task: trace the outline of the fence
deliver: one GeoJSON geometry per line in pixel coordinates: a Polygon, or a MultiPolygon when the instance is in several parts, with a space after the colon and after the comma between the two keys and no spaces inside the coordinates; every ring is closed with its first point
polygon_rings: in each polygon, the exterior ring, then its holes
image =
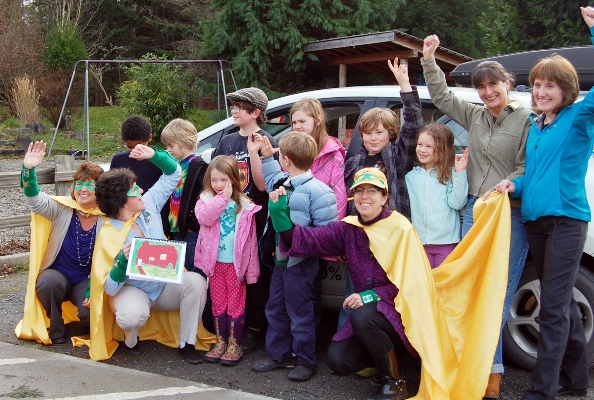
{"type": "MultiPolygon", "coordinates": [[[[56,195],[68,195],[72,184],[75,171],[74,157],[70,155],[60,155],[55,157],[55,168],[36,169],[38,184],[50,184],[55,183],[55,189],[56,195]]],[[[7,229],[26,226],[30,225],[30,214],[19,215],[4,217],[0,217],[0,229],[7,229]]],[[[17,172],[10,172],[0,173],[0,190],[7,189],[19,188],[21,181],[21,171],[17,172]]]]}

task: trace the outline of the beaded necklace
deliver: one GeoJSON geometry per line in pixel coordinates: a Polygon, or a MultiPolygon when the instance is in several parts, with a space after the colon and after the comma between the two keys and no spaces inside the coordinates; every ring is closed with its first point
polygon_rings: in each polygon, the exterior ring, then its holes
{"type": "Polygon", "coordinates": [[[95,219],[95,223],[90,230],[86,232],[83,230],[78,217],[75,218],[76,241],[77,255],[80,267],[87,267],[91,261],[97,222],[97,219],[95,219]],[[87,260],[83,263],[82,259],[86,259],[87,260]],[[83,253],[81,258],[81,247],[83,253]],[[88,249],[85,247],[88,243],[88,249]]]}

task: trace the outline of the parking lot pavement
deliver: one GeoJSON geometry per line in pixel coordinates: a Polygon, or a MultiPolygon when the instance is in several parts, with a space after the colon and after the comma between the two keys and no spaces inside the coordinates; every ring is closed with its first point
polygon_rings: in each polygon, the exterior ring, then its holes
{"type": "Polygon", "coordinates": [[[161,398],[174,395],[176,399],[194,399],[198,396],[202,399],[272,399],[267,397],[198,383],[81,359],[61,354],[0,342],[0,398],[34,398],[116,400],[150,398],[161,398]]]}

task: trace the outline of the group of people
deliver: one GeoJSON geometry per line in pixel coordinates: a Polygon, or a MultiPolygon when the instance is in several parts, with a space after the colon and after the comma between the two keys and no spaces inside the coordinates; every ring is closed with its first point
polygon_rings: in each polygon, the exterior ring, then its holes
{"type": "MultiPolygon", "coordinates": [[[[206,361],[231,366],[239,364],[244,354],[265,344],[267,358],[254,362],[253,370],[263,372],[290,367],[289,378],[298,382],[310,379],[316,372],[315,340],[321,305],[321,272],[328,260],[343,259],[348,269],[348,284],[337,332],[329,348],[326,361],[333,373],[344,375],[375,368],[371,399],[406,399],[406,382],[398,367],[397,349],[405,349],[413,356],[425,355],[415,345],[422,333],[402,317],[402,282],[418,282],[402,276],[407,271],[426,268],[428,280],[474,225],[473,207],[495,192],[508,193],[511,213],[507,277],[499,333],[504,325],[529,249],[541,283],[538,358],[525,399],[552,399],[558,394],[584,395],[588,387],[587,353],[583,329],[572,291],[590,217],[583,181],[594,140],[594,92],[574,104],[579,92],[577,73],[569,62],[556,54],[539,61],[530,74],[534,113],[509,97],[514,78],[497,62],[483,62],[473,71],[472,82],[485,106],[476,105],[454,96],[434,58],[439,38],[433,34],[424,39],[422,67],[433,103],[469,132],[468,149],[456,157],[452,132],[444,125],[424,123],[417,89],[410,85],[406,66],[387,62],[401,88],[402,119],[390,109],[374,108],[361,116],[359,128],[363,145],[358,154],[346,161],[344,146],[327,132],[322,106],[316,99],[302,98],[290,111],[293,130],[277,141],[259,127],[266,122],[267,96],[258,88],[245,88],[227,95],[238,131],[222,138],[209,164],[193,153],[198,144],[197,132],[191,122],[176,118],[165,127],[160,138],[167,152],[148,147],[153,129],[145,118],[131,115],[122,125],[122,138],[129,150],[115,155],[108,173],[90,161],[81,164],[75,174],[71,196],[49,196],[40,191],[34,171],[45,155],[44,142],[31,143],[23,161],[22,184],[27,203],[33,213],[30,280],[24,318],[16,329],[17,336],[56,345],[67,342],[65,321],[76,320],[90,328],[91,356],[96,359],[108,358],[115,348],[109,344],[119,337],[128,353],[141,354],[140,339],[154,339],[176,347],[186,362],[197,364],[206,361]],[[181,240],[188,243],[182,284],[132,279],[126,275],[131,242],[134,237],[181,240]],[[177,319],[154,322],[179,326],[179,333],[150,335],[148,327],[157,309],[174,314],[177,319]],[[104,352],[92,353],[99,334],[104,352]],[[404,242],[408,251],[393,255],[404,242]],[[106,320],[109,312],[113,313],[114,326],[106,320]],[[458,215],[465,209],[462,227],[458,215]]],[[[498,398],[503,368],[500,333],[489,377],[484,377],[485,398],[498,398]]],[[[594,37],[594,7],[584,7],[581,12],[594,37]]]]}

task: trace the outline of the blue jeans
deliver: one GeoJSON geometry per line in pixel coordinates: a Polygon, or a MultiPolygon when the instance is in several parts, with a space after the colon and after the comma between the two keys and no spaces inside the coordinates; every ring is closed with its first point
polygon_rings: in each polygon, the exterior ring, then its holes
{"type": "Polygon", "coordinates": [[[559,385],[573,390],[587,390],[589,382],[586,342],[579,309],[573,295],[573,288],[577,278],[579,265],[585,243],[588,226],[587,222],[566,217],[546,216],[525,224],[532,252],[532,257],[541,285],[540,297],[538,355],[531,377],[531,387],[523,397],[530,400],[554,399],[559,385]]]}
{"type": "MultiPolygon", "coordinates": [[[[517,289],[523,270],[529,247],[520,209],[515,207],[511,207],[511,231],[509,261],[507,292],[505,297],[500,335],[492,366],[491,373],[504,373],[503,361],[502,338],[501,333],[507,321],[513,297],[517,289]]],[[[474,223],[473,216],[473,208],[476,201],[477,197],[469,195],[464,216],[462,230],[462,237],[466,235],[474,223]]]]}

